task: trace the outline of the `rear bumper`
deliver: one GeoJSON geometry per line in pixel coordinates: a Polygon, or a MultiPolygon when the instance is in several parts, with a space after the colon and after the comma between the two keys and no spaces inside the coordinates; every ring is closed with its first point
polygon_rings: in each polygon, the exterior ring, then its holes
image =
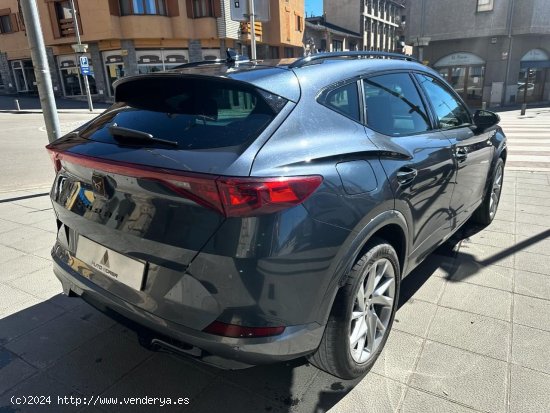
{"type": "Polygon", "coordinates": [[[193,357],[203,362],[223,368],[244,368],[254,365],[271,363],[289,360],[303,356],[312,352],[318,347],[325,328],[317,323],[295,326],[288,326],[282,334],[274,337],[260,338],[231,338],[208,334],[162,318],[127,302],[107,291],[76,272],[62,261],[56,254],[52,254],[54,262],[54,273],[61,282],[65,294],[77,295],[104,313],[114,318],[121,316],[147,331],[151,338],[160,338],[167,337],[180,342],[188,347],[193,347],[193,357]]]}

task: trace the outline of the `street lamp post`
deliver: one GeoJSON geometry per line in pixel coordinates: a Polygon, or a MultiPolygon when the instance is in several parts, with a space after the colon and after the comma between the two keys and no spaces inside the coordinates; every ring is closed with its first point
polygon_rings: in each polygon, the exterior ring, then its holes
{"type": "MultiPolygon", "coordinates": [[[[76,10],[75,7],[74,0],[70,0],[72,14],[74,23],[75,33],[77,39],[77,43],[78,47],[74,48],[77,53],[85,53],[86,48],[85,45],[82,45],[81,40],[76,10]]],[[[88,107],[91,113],[93,110],[93,105],[89,86],[88,75],[82,74],[84,81],[85,89],[88,103],[88,107]]],[[[79,67],[80,65],[80,58],[79,60],[79,67]]]]}
{"type": "Polygon", "coordinates": [[[55,99],[52,84],[49,65],[47,59],[45,46],[37,7],[36,0],[27,0],[20,3],[25,23],[27,36],[32,58],[39,95],[49,142],[53,142],[60,137],[60,128],[55,99]]]}

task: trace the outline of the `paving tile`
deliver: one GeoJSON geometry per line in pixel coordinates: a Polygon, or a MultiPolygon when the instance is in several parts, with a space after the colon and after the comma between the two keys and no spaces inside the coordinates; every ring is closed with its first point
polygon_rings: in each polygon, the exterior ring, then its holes
{"type": "Polygon", "coordinates": [[[40,249],[35,250],[32,254],[39,257],[50,260],[52,259],[51,252],[53,246],[55,241],[55,236],[52,241],[49,245],[44,247],[40,249]]]}
{"type": "Polygon", "coordinates": [[[516,244],[519,249],[517,252],[529,252],[543,255],[550,256],[550,240],[543,236],[544,234],[537,237],[520,235],[516,235],[516,244]]]}
{"type": "Polygon", "coordinates": [[[50,248],[53,244],[55,239],[52,234],[52,233],[28,226],[23,229],[17,229],[0,234],[0,244],[16,249],[28,252],[34,252],[39,244],[42,249],[45,245],[40,245],[40,243],[50,242],[50,248]]]}
{"type": "Polygon", "coordinates": [[[506,291],[512,291],[514,270],[513,269],[496,265],[486,266],[481,265],[475,261],[461,259],[447,277],[452,282],[457,282],[462,281],[468,283],[500,289],[506,291]]]}
{"type": "Polygon", "coordinates": [[[50,217],[45,220],[34,223],[30,226],[40,229],[57,234],[57,227],[56,220],[50,217]]]}
{"type": "Polygon", "coordinates": [[[522,195],[516,197],[518,203],[524,204],[541,206],[542,207],[546,207],[550,206],[550,199],[548,198],[544,198],[529,196],[522,195]]]}
{"type": "Polygon", "coordinates": [[[110,329],[112,327],[117,324],[117,322],[93,307],[89,304],[83,300],[77,298],[75,299],[82,302],[80,304],[69,309],[69,313],[74,316],[78,318],[94,325],[102,330],[110,329]]]}
{"type": "Polygon", "coordinates": [[[506,321],[510,321],[510,309],[512,296],[511,293],[491,288],[460,282],[457,283],[449,282],[441,299],[440,305],[477,314],[500,319],[506,321]]]}
{"type": "Polygon", "coordinates": [[[513,328],[512,351],[512,362],[528,368],[550,374],[550,357],[548,357],[550,346],[550,332],[531,328],[515,324],[513,328]]]}
{"type": "Polygon", "coordinates": [[[294,398],[300,398],[307,388],[315,376],[319,374],[319,370],[310,364],[304,359],[298,359],[290,362],[261,366],[257,366],[249,369],[230,371],[224,371],[208,370],[207,373],[213,374],[222,378],[225,382],[229,382],[235,385],[259,394],[270,395],[277,398],[284,399],[288,394],[292,394],[294,398]]]}
{"type": "Polygon", "coordinates": [[[496,219],[494,219],[491,224],[484,229],[484,231],[500,232],[504,233],[515,234],[515,223],[512,223],[508,221],[503,221],[496,219]]]}
{"type": "Polygon", "coordinates": [[[495,412],[501,412],[505,410],[506,392],[507,363],[452,347],[426,340],[416,371],[412,376],[410,384],[412,386],[469,406],[479,410],[495,412]]]}
{"type": "Polygon", "coordinates": [[[538,185],[546,186],[550,186],[550,184],[547,179],[546,177],[519,177],[515,180],[518,185],[518,186],[526,184],[540,186],[538,185]]]}
{"type": "Polygon", "coordinates": [[[510,413],[521,413],[525,412],[534,413],[548,413],[550,406],[550,375],[537,372],[512,364],[511,369],[510,409],[510,413]]]}
{"type": "Polygon", "coordinates": [[[76,412],[82,408],[82,405],[76,406],[73,404],[59,404],[58,397],[63,398],[67,395],[67,398],[74,397],[84,397],[69,386],[68,386],[51,379],[44,373],[39,373],[24,381],[0,397],[0,411],[9,413],[18,411],[23,412],[55,413],[76,412]],[[45,397],[42,401],[46,403],[38,406],[20,406],[13,405],[9,399],[13,396],[19,397],[26,396],[36,396],[49,396],[50,404],[45,397]]]}
{"type": "Polygon", "coordinates": [[[404,304],[398,310],[395,317],[392,329],[401,331],[421,337],[425,337],[427,333],[429,324],[435,314],[437,307],[435,304],[419,300],[413,298],[404,304]]]}
{"type": "Polygon", "coordinates": [[[420,412],[425,413],[475,413],[477,411],[451,401],[415,389],[409,388],[403,402],[400,412],[405,413],[416,413],[420,412]]]}
{"type": "Polygon", "coordinates": [[[515,268],[519,270],[523,270],[543,274],[550,276],[550,270],[549,259],[548,255],[537,254],[533,253],[525,252],[519,252],[515,254],[515,268]]]}
{"type": "MultiPolygon", "coordinates": [[[[139,397],[148,396],[153,397],[190,398],[189,411],[205,411],[199,408],[202,401],[218,402],[218,410],[221,402],[224,406],[230,406],[229,396],[234,392],[245,401],[253,394],[232,386],[228,383],[222,382],[212,375],[205,372],[186,360],[162,353],[154,353],[152,357],[147,360],[103,393],[102,396],[109,397],[139,397]],[[205,393],[207,388],[212,388],[213,392],[205,393]]],[[[162,408],[153,409],[149,406],[122,406],[119,411],[128,412],[145,412],[156,411],[163,412],[162,408]]]]}
{"type": "Polygon", "coordinates": [[[40,269],[32,273],[7,282],[6,284],[21,290],[38,298],[44,299],[44,300],[52,297],[58,294],[62,293],[62,287],[60,282],[54,275],[50,263],[50,266],[40,269]]]}
{"type": "Polygon", "coordinates": [[[396,330],[391,332],[388,340],[383,350],[371,371],[382,376],[393,379],[402,383],[406,384],[414,369],[415,362],[420,352],[423,340],[422,338],[405,333],[396,330]]]}
{"type": "Polygon", "coordinates": [[[0,273],[0,282],[6,282],[34,272],[42,268],[51,267],[51,261],[40,258],[30,254],[25,254],[1,264],[3,269],[0,273]]]}
{"type": "Polygon", "coordinates": [[[62,309],[47,302],[37,302],[36,304],[30,305],[22,310],[0,319],[0,345],[3,345],[16,338],[63,314],[65,310],[62,309]]]}
{"type": "Polygon", "coordinates": [[[521,213],[526,213],[539,215],[550,216],[550,209],[535,205],[521,203],[517,203],[517,211],[518,215],[521,213]]]}
{"type": "Polygon", "coordinates": [[[536,225],[549,226],[550,228],[550,216],[537,214],[534,214],[523,212],[517,214],[516,223],[527,223],[536,225]]]}
{"type": "Polygon", "coordinates": [[[545,226],[536,225],[524,223],[520,224],[517,224],[517,235],[524,236],[531,238],[534,238],[534,243],[540,239],[547,239],[550,235],[550,228],[545,226]]]}
{"type": "Polygon", "coordinates": [[[522,198],[525,197],[531,197],[550,200],[550,193],[543,191],[539,189],[538,190],[534,189],[525,189],[521,187],[520,186],[517,190],[517,196],[522,198]]]}
{"type": "Polygon", "coordinates": [[[508,359],[508,351],[510,343],[511,329],[511,323],[457,310],[439,307],[430,328],[428,335],[428,339],[464,349],[470,351],[505,361],[508,359]]]}
{"type": "Polygon", "coordinates": [[[46,195],[18,200],[13,201],[14,204],[40,210],[48,209],[52,209],[52,202],[48,193],[46,195]]]}
{"type": "MultiPolygon", "coordinates": [[[[300,402],[289,395],[284,399],[287,403],[275,399],[269,400],[260,397],[243,389],[235,387],[231,384],[227,384],[222,387],[208,390],[200,396],[200,400],[191,400],[188,408],[183,410],[195,413],[212,413],[220,410],[220,401],[223,401],[223,411],[229,413],[258,412],[267,412],[280,413],[287,412],[291,405],[298,405],[300,402]]],[[[165,410],[159,409],[159,413],[165,410]]]]}
{"type": "Polygon", "coordinates": [[[2,219],[0,219],[0,234],[18,229],[22,229],[26,226],[20,224],[9,221],[2,219]]]}
{"type": "Polygon", "coordinates": [[[495,214],[495,219],[502,220],[500,221],[505,221],[514,222],[515,220],[515,212],[514,210],[510,210],[502,209],[498,208],[496,216],[495,214]]]}
{"type": "Polygon", "coordinates": [[[426,281],[414,294],[414,299],[429,302],[436,304],[441,296],[445,287],[446,282],[443,278],[431,276],[426,281]]]}
{"type": "Polygon", "coordinates": [[[511,247],[515,244],[515,235],[501,232],[486,231],[482,230],[475,234],[474,234],[463,240],[463,244],[471,243],[484,245],[502,248],[506,248],[511,247]]]}
{"type": "Polygon", "coordinates": [[[519,295],[514,295],[514,312],[513,319],[514,323],[518,323],[543,330],[550,331],[550,301],[519,295]]]}
{"type": "Polygon", "coordinates": [[[69,314],[65,314],[46,323],[34,330],[10,342],[6,346],[9,350],[17,354],[33,366],[41,368],[45,368],[91,339],[102,331],[92,324],[72,316],[69,314]]]}
{"type": "MultiPolygon", "coordinates": [[[[330,413],[364,413],[368,410],[369,413],[385,413],[396,412],[400,402],[406,390],[405,386],[393,380],[373,373],[370,373],[356,386],[336,405],[330,411],[330,413]]],[[[307,412],[322,412],[326,411],[322,402],[323,399],[329,399],[330,392],[328,389],[317,394],[313,393],[311,397],[318,397],[319,402],[316,409],[308,409],[307,412]]]]}
{"type": "Polygon", "coordinates": [[[51,207],[46,210],[39,210],[27,207],[17,205],[10,203],[8,208],[2,211],[1,206],[7,204],[0,204],[0,215],[3,219],[21,224],[29,225],[37,222],[42,221],[48,218],[55,220],[55,216],[51,207]]]}
{"type": "MultiPolygon", "coordinates": [[[[522,182],[522,184],[517,186],[519,190],[537,193],[550,193],[550,187],[547,183],[543,185],[540,184],[540,182],[522,182]]],[[[543,184],[544,182],[544,177],[542,180],[543,184]]]]}
{"type": "Polygon", "coordinates": [[[472,260],[482,265],[486,266],[494,264],[505,267],[512,268],[514,267],[514,251],[511,249],[504,249],[501,247],[495,247],[487,245],[472,243],[463,243],[460,248],[460,252],[456,257],[461,260],[472,260]]]}
{"type": "Polygon", "coordinates": [[[27,227],[24,232],[33,232],[37,231],[32,238],[21,239],[10,243],[9,246],[16,249],[23,251],[27,253],[34,253],[46,249],[51,250],[55,242],[56,238],[56,234],[54,233],[38,229],[37,228],[27,227]]]}
{"type": "Polygon", "coordinates": [[[0,192],[0,200],[4,201],[5,200],[10,200],[14,198],[17,198],[25,196],[32,195],[32,192],[24,190],[16,190],[14,191],[4,191],[0,192]]]}
{"type": "Polygon", "coordinates": [[[37,372],[37,370],[11,352],[5,349],[0,347],[0,376],[3,380],[0,380],[0,395],[4,393],[37,372]]]}
{"type": "Polygon", "coordinates": [[[516,269],[514,288],[516,293],[524,295],[543,299],[550,300],[550,276],[541,274],[522,271],[517,271],[516,269]]]}
{"type": "Polygon", "coordinates": [[[30,294],[29,294],[11,286],[1,283],[0,284],[0,297],[3,297],[0,301],[0,312],[7,311],[11,310],[16,305],[23,302],[27,302],[31,301],[36,298],[30,294]]]}
{"type": "Polygon", "coordinates": [[[25,253],[21,251],[2,245],[0,245],[0,264],[16,259],[25,255],[25,253]]]}
{"type": "Polygon", "coordinates": [[[84,343],[74,351],[64,356],[47,370],[48,375],[63,383],[70,385],[78,391],[84,394],[97,394],[101,393],[153,354],[143,348],[136,342],[131,342],[122,335],[117,335],[109,331],[105,331],[84,343]]]}
{"type": "Polygon", "coordinates": [[[59,294],[46,301],[54,305],[62,308],[66,310],[69,310],[81,305],[85,305],[85,302],[79,297],[69,297],[63,294],[59,294]]]}

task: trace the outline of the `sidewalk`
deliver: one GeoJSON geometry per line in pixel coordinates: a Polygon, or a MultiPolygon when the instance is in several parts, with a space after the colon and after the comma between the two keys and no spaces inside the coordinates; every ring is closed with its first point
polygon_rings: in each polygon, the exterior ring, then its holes
{"type": "Polygon", "coordinates": [[[134,334],[101,314],[79,299],[62,296],[60,285],[52,273],[49,252],[55,238],[55,221],[46,188],[23,192],[0,193],[0,330],[0,412],[65,412],[180,412],[207,413],[217,411],[245,413],[276,412],[317,413],[329,410],[334,413],[373,412],[549,412],[550,405],[550,174],[507,170],[501,204],[495,221],[483,230],[469,228],[461,233],[455,249],[441,248],[403,281],[400,306],[387,346],[374,368],[363,380],[343,381],[317,370],[302,359],[289,363],[237,371],[221,371],[167,354],[149,352],[139,347],[134,334]],[[123,405],[123,397],[190,397],[190,405],[181,406],[123,405]],[[77,397],[117,397],[117,406],[100,405],[92,406],[58,405],[57,395],[77,397]],[[51,395],[52,404],[40,406],[14,406],[9,399],[14,395],[51,395]]]}
{"type": "MultiPolygon", "coordinates": [[[[0,95],[0,113],[16,113],[20,114],[29,113],[42,113],[40,102],[38,96],[14,95],[0,95]],[[21,110],[17,112],[16,108],[15,99],[17,99],[21,110]]],[[[56,98],[56,104],[59,113],[90,113],[86,99],[85,101],[62,98],[56,98]]],[[[92,112],[98,114],[103,112],[103,110],[111,105],[103,102],[93,102],[94,111],[92,112]]]]}

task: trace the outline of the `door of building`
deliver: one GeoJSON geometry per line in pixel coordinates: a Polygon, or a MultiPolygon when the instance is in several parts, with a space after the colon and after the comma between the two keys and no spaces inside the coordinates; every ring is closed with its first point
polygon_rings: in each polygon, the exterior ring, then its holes
{"type": "Polygon", "coordinates": [[[474,108],[478,108],[482,106],[484,73],[485,67],[483,66],[454,66],[450,67],[440,68],[438,70],[441,75],[445,79],[470,107],[474,108]]]}

